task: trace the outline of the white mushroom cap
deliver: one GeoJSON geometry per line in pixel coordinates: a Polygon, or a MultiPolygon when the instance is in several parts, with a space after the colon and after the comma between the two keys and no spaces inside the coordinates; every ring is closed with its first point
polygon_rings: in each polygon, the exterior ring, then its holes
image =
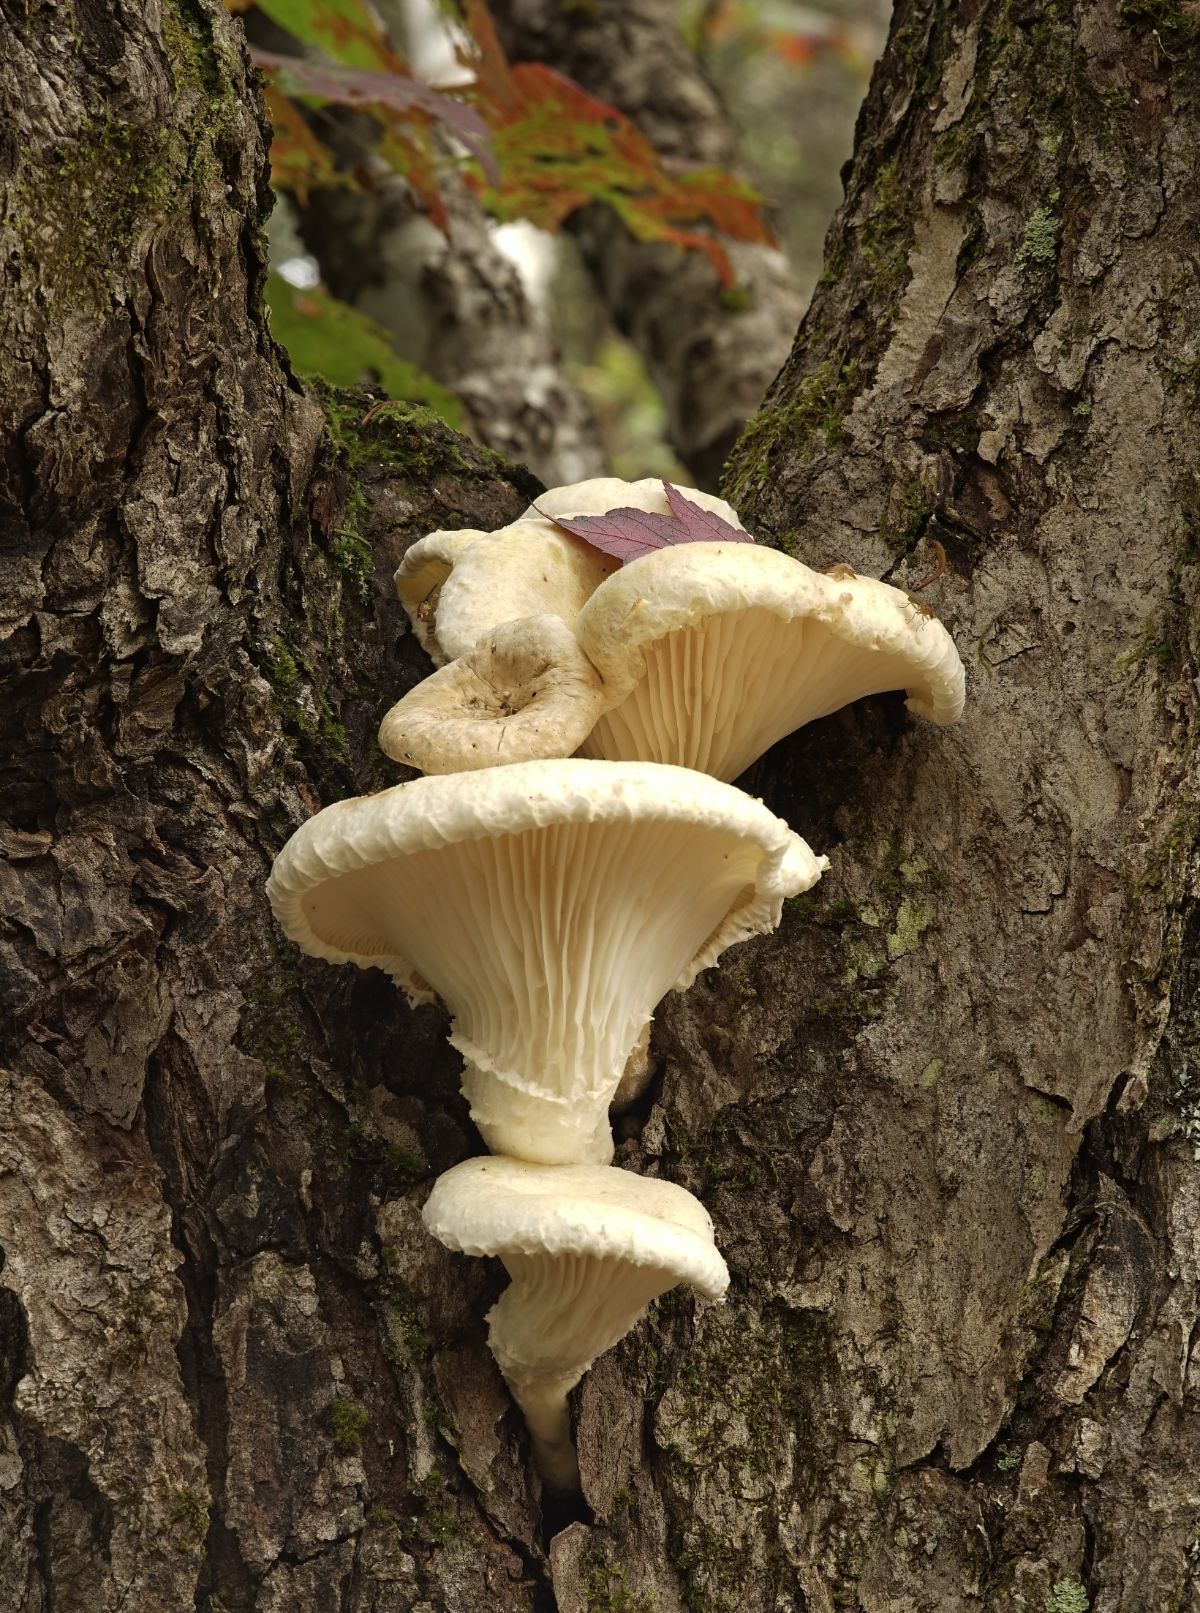
{"type": "MultiPolygon", "coordinates": [[[[548,517],[599,515],[621,506],[667,514],[670,508],[660,478],[629,483],[613,478],[598,478],[547,491],[515,522],[492,533],[434,534],[411,545],[395,575],[396,587],[419,637],[439,663],[468,654],[484,634],[505,621],[552,612],[571,624],[596,587],[617,568],[618,561],[557,527],[548,517]],[[446,539],[467,539],[449,546],[446,539]]],[[[740,526],[730,506],[715,496],[689,489],[681,489],[689,498],[740,526]]]]}
{"type": "Polygon", "coordinates": [[[462,529],[453,531],[434,531],[410,545],[394,575],[395,587],[419,642],[439,666],[448,658],[442,653],[434,631],[434,625],[441,588],[450,574],[457,558],[475,541],[488,535],[477,530],[462,529]]]}
{"type": "Polygon", "coordinates": [[[468,1254],[500,1256],[514,1281],[488,1315],[490,1346],[528,1423],[537,1465],[551,1488],[570,1489],[578,1484],[578,1469],[571,1441],[567,1396],[597,1355],[620,1340],[640,1319],[652,1298],[685,1281],[713,1300],[723,1296],[729,1273],[714,1243],[711,1219],[697,1199],[675,1184],[601,1166],[545,1167],[495,1157],[467,1160],[438,1179],[423,1214],[427,1229],[444,1245],[468,1254]]]}
{"type": "Polygon", "coordinates": [[[681,764],[732,780],[780,737],[865,695],[903,687],[911,709],[941,725],[958,720],[964,700],[964,672],[953,642],[942,623],[924,613],[900,590],[872,578],[825,575],[773,550],[739,544],[698,543],[656,550],[628,564],[595,591],[575,622],[579,642],[618,702],[602,716],[581,748],[584,754],[614,759],[636,758],[681,764]]]}
{"type": "Polygon", "coordinates": [[[379,731],[379,747],[393,759],[429,773],[460,772],[544,757],[570,756],[586,736],[606,704],[601,677],[579,648],[574,634],[558,616],[544,615],[507,622],[486,634],[472,651],[425,679],[387,712],[379,731]]]}
{"type": "Polygon", "coordinates": [[[612,1156],[606,1111],[632,1049],[665,991],[686,986],[730,944],[777,926],[783,899],[813,886],[827,863],[759,802],[698,773],[652,765],[556,759],[424,779],[326,808],[295,833],[276,859],[267,892],[285,933],[316,957],[384,968],[418,1001],[439,994],[455,1016],[450,1039],[468,1062],[463,1082],[477,1125],[495,1151],[547,1163],[604,1163],[612,1156]]]}

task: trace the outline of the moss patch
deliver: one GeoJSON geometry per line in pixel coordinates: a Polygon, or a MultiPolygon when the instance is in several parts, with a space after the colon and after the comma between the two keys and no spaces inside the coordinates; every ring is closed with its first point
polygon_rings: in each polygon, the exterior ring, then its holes
{"type": "MultiPolygon", "coordinates": [[[[1018,264],[1049,264],[1055,261],[1058,248],[1059,219],[1050,207],[1043,206],[1037,209],[1026,223],[1017,257],[1018,264]]],[[[1052,195],[1052,200],[1056,201],[1058,194],[1056,190],[1052,195]]]]}
{"type": "Polygon", "coordinates": [[[180,1554],[193,1557],[200,1556],[208,1533],[211,1503],[206,1493],[190,1487],[178,1486],[169,1489],[167,1518],[172,1544],[180,1554]]]}
{"type": "Polygon", "coordinates": [[[244,1002],[239,1022],[238,1043],[244,1052],[262,1064],[268,1080],[289,1089],[305,1081],[307,1071],[304,1055],[304,1041],[298,1017],[298,1002],[302,989],[293,948],[286,953],[277,945],[273,929],[263,949],[262,965],[243,989],[244,1002]]]}
{"type": "Polygon", "coordinates": [[[610,1560],[604,1548],[598,1545],[591,1548],[582,1558],[580,1566],[580,1584],[586,1613],[654,1613],[654,1596],[634,1594],[628,1586],[624,1569],[610,1560]]]}
{"type": "Polygon", "coordinates": [[[880,168],[875,179],[875,199],[859,232],[860,251],[869,271],[873,291],[889,299],[896,294],[907,275],[908,259],[914,237],[914,212],[911,187],[901,180],[898,163],[891,161],[880,168]]]}
{"type": "Polygon", "coordinates": [[[843,363],[828,360],[800,382],[790,402],[779,404],[768,403],[750,420],[732,455],[725,484],[727,497],[737,508],[765,473],[768,461],[781,450],[793,461],[809,461],[840,443],[844,430],[844,421],[866,379],[856,358],[843,363]]]}
{"type": "Polygon", "coordinates": [[[901,899],[896,914],[894,930],[887,936],[887,955],[889,961],[894,961],[916,948],[923,932],[933,920],[933,909],[927,898],[915,893],[906,893],[901,899]]]}
{"type": "MultiPolygon", "coordinates": [[[[303,652],[289,644],[282,636],[276,635],[266,643],[259,666],[275,694],[275,706],[286,727],[299,742],[298,749],[302,760],[317,779],[328,777],[331,762],[339,770],[335,775],[340,780],[340,770],[348,767],[350,759],[345,728],[324,691],[325,678],[317,676],[301,659],[303,652]]],[[[337,626],[341,626],[338,593],[331,591],[326,602],[335,615],[337,626]]]]}
{"type": "Polygon", "coordinates": [[[498,474],[516,483],[533,498],[541,489],[541,483],[494,451],[471,443],[450,428],[436,412],[423,404],[403,401],[375,402],[360,392],[341,390],[318,382],[313,384],[326,416],[325,440],[329,451],[341,456],[347,468],[356,472],[368,464],[381,465],[417,478],[436,470],[451,471],[473,479],[492,480],[498,474]]]}
{"type": "Polygon", "coordinates": [[[112,118],[85,121],[77,138],[39,153],[35,163],[14,188],[10,213],[23,257],[38,268],[46,288],[63,301],[99,312],[117,286],[136,242],[172,205],[185,167],[184,142],[175,130],[112,118]]]}
{"type": "Polygon", "coordinates": [[[330,1403],[328,1412],[329,1422],[335,1446],[340,1452],[349,1453],[359,1450],[363,1433],[369,1421],[369,1415],[366,1409],[355,1401],[345,1397],[335,1396],[330,1403]]]}
{"type": "Polygon", "coordinates": [[[1168,48],[1200,45],[1200,12],[1190,0],[1122,0],[1118,12],[1121,22],[1134,32],[1153,31],[1168,48]]]}
{"type": "Polygon", "coordinates": [[[1044,1613],[1088,1613],[1090,1602],[1086,1589],[1079,1581],[1072,1579],[1064,1579],[1057,1582],[1048,1595],[1044,1604],[1044,1613]]]}
{"type": "MultiPolygon", "coordinates": [[[[655,1417],[655,1435],[669,1462],[674,1488],[683,1497],[697,1484],[697,1473],[729,1494],[752,1494],[780,1481],[783,1468],[806,1495],[817,1494],[825,1473],[819,1410],[826,1380],[836,1369],[823,1314],[771,1302],[758,1314],[748,1307],[711,1314],[702,1333],[687,1352],[666,1362],[668,1380],[655,1417]]],[[[733,1613],[741,1606],[746,1578],[761,1566],[760,1535],[772,1526],[771,1508],[741,1508],[734,1535],[717,1532],[684,1508],[670,1537],[671,1556],[682,1582],[681,1600],[690,1613],[733,1613]]]]}
{"type": "Polygon", "coordinates": [[[934,512],[918,479],[910,478],[892,488],[880,526],[879,537],[897,555],[907,554],[924,533],[934,512]]]}

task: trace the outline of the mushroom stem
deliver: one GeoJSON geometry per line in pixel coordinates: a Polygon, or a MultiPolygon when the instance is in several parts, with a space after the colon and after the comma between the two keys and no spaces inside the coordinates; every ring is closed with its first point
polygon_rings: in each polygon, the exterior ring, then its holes
{"type": "Polygon", "coordinates": [[[633,1265],[604,1255],[521,1253],[509,1251],[500,1256],[513,1281],[489,1314],[489,1344],[515,1400],[527,1419],[535,1463],[547,1487],[564,1492],[579,1489],[578,1463],[571,1437],[568,1396],[598,1355],[616,1343],[640,1321],[649,1303],[680,1278],[662,1265],[633,1265]]]}
{"type": "Polygon", "coordinates": [[[569,1395],[584,1374],[580,1371],[553,1378],[537,1376],[527,1377],[516,1364],[506,1367],[493,1346],[503,1375],[515,1402],[524,1416],[529,1433],[531,1454],[546,1489],[561,1494],[578,1493],[581,1486],[578,1460],[571,1434],[569,1395]]]}

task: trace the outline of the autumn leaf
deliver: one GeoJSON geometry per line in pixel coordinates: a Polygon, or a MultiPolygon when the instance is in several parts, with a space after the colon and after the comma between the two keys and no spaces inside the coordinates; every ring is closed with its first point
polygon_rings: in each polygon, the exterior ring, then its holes
{"type": "Polygon", "coordinates": [[[663,484],[671,514],[649,512],[627,507],[619,507],[599,516],[559,517],[546,515],[554,524],[623,564],[655,550],[680,544],[699,542],[755,543],[749,534],[696,503],[664,479],[663,484]]]}
{"type": "Polygon", "coordinates": [[[621,112],[541,62],[508,65],[484,0],[467,0],[465,20],[476,50],[460,59],[476,74],[470,92],[492,131],[492,145],[503,179],[484,188],[482,200],[501,219],[522,218],[555,232],[574,211],[592,201],[611,206],[637,239],[666,242],[707,253],[723,285],[732,286],[736,278],[728,254],[714,231],[741,240],[773,243],[754,190],[729,173],[711,168],[669,169],[647,138],[621,112]]]}
{"type": "MultiPolygon", "coordinates": [[[[440,89],[415,79],[366,0],[255,0],[260,10],[311,54],[290,55],[254,48],[253,57],[269,76],[277,145],[272,153],[275,184],[301,195],[321,184],[371,185],[371,164],[339,168],[300,110],[345,104],[369,112],[379,131],[363,140],[364,156],[378,158],[404,177],[435,225],[444,230],[449,225],[441,190],[441,169],[472,157],[466,172],[487,210],[500,220],[523,219],[554,232],[578,209],[596,201],[614,210],[634,237],[705,252],[725,287],[735,284],[734,268],[721,238],[772,243],[756,192],[733,175],[711,168],[668,166],[629,118],[542,63],[508,64],[484,0],[468,0],[464,13],[472,47],[460,55],[471,81],[440,89]],[[439,125],[452,140],[438,141],[439,125]]],[[[248,0],[224,0],[231,9],[244,9],[248,0]]]]}
{"type": "MultiPolygon", "coordinates": [[[[267,91],[276,132],[271,153],[273,181],[277,188],[296,192],[303,199],[308,190],[323,185],[370,186],[372,169],[366,161],[353,167],[336,166],[326,148],[312,133],[299,105],[315,110],[331,104],[347,104],[369,111],[379,128],[377,138],[362,140],[364,158],[379,155],[394,173],[404,176],[434,224],[445,230],[448,221],[436,173],[433,127],[443,122],[486,170],[494,171],[485,130],[477,112],[458,97],[441,92],[413,78],[403,57],[393,49],[379,20],[365,0],[256,0],[259,10],[300,45],[320,56],[279,54],[251,47],[252,56],[268,77],[267,91]]],[[[229,10],[247,10],[246,0],[224,0],[229,10]]]]}
{"type": "Polygon", "coordinates": [[[251,53],[254,63],[270,73],[275,87],[285,95],[297,99],[310,99],[318,104],[341,104],[385,114],[419,111],[440,122],[476,157],[491,183],[499,183],[499,171],[490,150],[487,124],[475,109],[406,74],[395,71],[382,72],[296,58],[252,47],[251,53]]]}

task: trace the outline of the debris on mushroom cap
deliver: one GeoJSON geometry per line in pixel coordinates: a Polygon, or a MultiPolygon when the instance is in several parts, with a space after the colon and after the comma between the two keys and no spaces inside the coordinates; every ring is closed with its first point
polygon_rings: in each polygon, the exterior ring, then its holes
{"type": "Polygon", "coordinates": [[[571,1441],[567,1396],[597,1355],[620,1340],[641,1318],[652,1298],[685,1281],[713,1300],[723,1296],[729,1273],[714,1244],[711,1220],[700,1202],[678,1185],[608,1167],[543,1167],[495,1157],[467,1160],[438,1179],[423,1214],[426,1227],[444,1245],[468,1254],[500,1256],[514,1281],[489,1313],[489,1344],[528,1423],[535,1460],[549,1486],[563,1490],[577,1487],[578,1469],[571,1441]]]}
{"type": "MultiPolygon", "coordinates": [[[[615,478],[598,478],[547,491],[515,522],[492,533],[437,533],[410,546],[395,575],[397,591],[418,635],[439,663],[466,655],[492,628],[515,618],[552,613],[571,623],[596,587],[617,567],[617,561],[554,525],[553,517],[603,514],[621,505],[667,514],[670,506],[661,479],[651,477],[630,484],[615,478]],[[436,585],[437,593],[432,616],[417,614],[436,585]],[[450,547],[446,539],[467,539],[450,547]]],[[[717,497],[690,489],[680,489],[695,502],[740,526],[732,509],[717,497]]]]}
{"type": "Polygon", "coordinates": [[[488,1145],[503,1153],[550,1163],[606,1161],[612,1156],[606,1109],[639,1035],[665,991],[685,986],[734,942],[777,926],[784,898],[811,887],[827,864],[760,803],[699,773],[653,765],[557,759],[426,778],[328,808],[302,826],[278,855],[267,889],[285,933],[316,957],[383,967],[418,1001],[439,994],[455,1016],[450,1039],[468,1062],[463,1085],[488,1145]]]}
{"type": "Polygon", "coordinates": [[[606,703],[600,675],[583,654],[573,633],[558,616],[545,615],[508,622],[487,634],[474,649],[424,680],[388,711],[379,729],[379,746],[391,758],[429,773],[451,773],[546,757],[569,756],[588,733],[606,703]]]}
{"type": "Polygon", "coordinates": [[[910,708],[940,725],[957,721],[964,701],[964,672],[952,639],[940,622],[915,608],[904,592],[876,579],[825,575],[773,550],[740,545],[700,543],[655,551],[630,563],[603,583],[584,606],[575,624],[580,645],[599,671],[613,700],[581,748],[582,754],[613,759],[637,758],[685,765],[731,780],[781,736],[868,694],[904,687],[910,708]]]}

